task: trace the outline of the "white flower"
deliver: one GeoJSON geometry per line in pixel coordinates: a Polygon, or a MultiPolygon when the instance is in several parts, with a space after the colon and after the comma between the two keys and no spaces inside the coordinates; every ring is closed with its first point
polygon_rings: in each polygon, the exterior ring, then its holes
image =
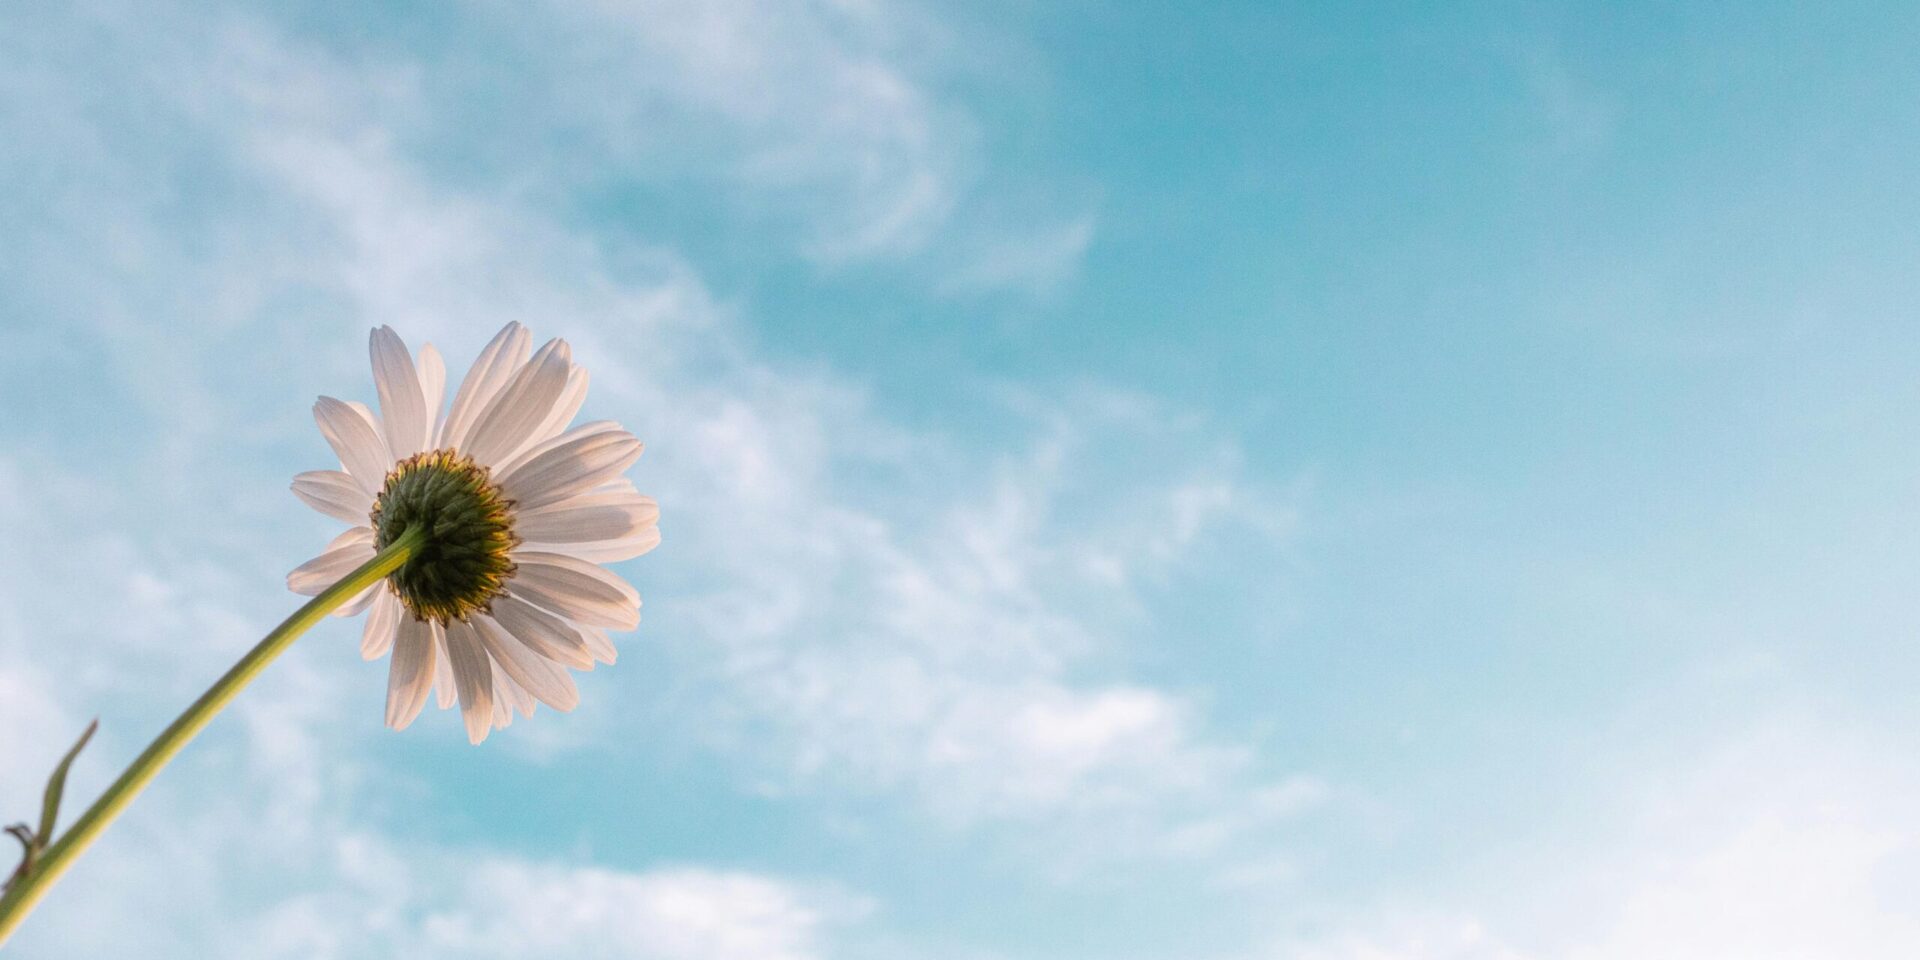
{"type": "Polygon", "coordinates": [[[507,727],[515,709],[530,717],[537,701],[567,712],[579,701],[569,669],[588,670],[617,656],[604,630],[632,630],[639,623],[639,596],[628,583],[599,564],[637,557],[658,544],[657,505],[621,475],[640,455],[643,444],[611,420],[567,428],[584,401],[589,379],[563,340],[551,340],[529,358],[530,333],[511,322],[486,346],[444,412],[445,365],[432,344],[423,345],[417,364],[395,332],[383,326],[371,335],[372,366],[381,411],[323,396],[314,406],[316,421],[345,469],[303,472],[292,481],[293,493],[322,513],[352,525],[320,555],[289,573],[288,586],[297,593],[317,596],[413,525],[426,525],[429,539],[403,567],[341,606],[337,616],[368,611],[360,652],[370,660],[392,651],[385,723],[398,730],[411,724],[432,692],[443,709],[459,701],[470,741],[477,744],[495,727],[507,727]]]}

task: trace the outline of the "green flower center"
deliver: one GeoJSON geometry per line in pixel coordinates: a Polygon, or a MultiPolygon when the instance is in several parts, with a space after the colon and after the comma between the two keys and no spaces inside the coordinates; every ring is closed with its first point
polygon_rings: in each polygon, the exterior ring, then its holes
{"type": "Polygon", "coordinates": [[[421,526],[426,532],[426,542],[413,557],[387,578],[388,587],[417,619],[446,623],[486,611],[516,570],[509,553],[521,541],[513,532],[512,503],[491,481],[489,470],[450,448],[416,454],[399,462],[388,474],[370,515],[377,549],[385,547],[410,527],[421,526]]]}

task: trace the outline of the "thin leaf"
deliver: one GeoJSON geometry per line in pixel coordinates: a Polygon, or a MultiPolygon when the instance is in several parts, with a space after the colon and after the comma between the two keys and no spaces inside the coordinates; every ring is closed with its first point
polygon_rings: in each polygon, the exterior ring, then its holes
{"type": "Polygon", "coordinates": [[[55,769],[46,788],[37,839],[38,844],[43,848],[52,842],[65,783],[70,766],[98,728],[98,718],[91,721],[81,736],[55,769]]]}
{"type": "Polygon", "coordinates": [[[31,871],[36,861],[39,845],[30,828],[24,823],[17,823],[6,828],[5,832],[15,837],[22,845],[21,861],[1,889],[10,888],[17,880],[31,871]]]}

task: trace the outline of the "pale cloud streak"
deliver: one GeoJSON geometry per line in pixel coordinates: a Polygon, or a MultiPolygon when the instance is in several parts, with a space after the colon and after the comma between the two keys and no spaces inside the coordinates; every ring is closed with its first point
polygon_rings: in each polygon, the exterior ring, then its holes
{"type": "Polygon", "coordinates": [[[422,943],[428,956],[506,958],[540,956],[650,960],[817,960],[825,955],[825,937],[831,927],[856,920],[872,908],[862,900],[798,887],[754,875],[670,868],[639,875],[598,869],[563,869],[495,860],[468,869],[461,902],[454,908],[431,912],[422,925],[422,943]]]}
{"type": "MultiPolygon", "coordinates": [[[[138,942],[144,955],[252,958],[351,958],[371,955],[573,957],[679,960],[696,957],[804,960],[848,955],[835,944],[841,932],[862,928],[873,906],[836,886],[748,871],[679,866],[624,870],[397,838],[367,828],[368,815],[403,798],[440,804],[426,780],[365,760],[352,742],[371,725],[346,723],[366,691],[324,634],[280,661],[159,781],[63,883],[59,898],[37,913],[18,941],[21,950],[112,953],[138,942]]],[[[12,542],[45,542],[58,531],[84,557],[126,571],[122,579],[96,578],[95,590],[126,600],[115,622],[47,616],[75,576],[66,563],[28,564],[9,554],[0,605],[13,629],[0,636],[0,752],[16,775],[0,781],[0,799],[17,815],[37,809],[38,777],[78,727],[69,704],[108,706],[103,730],[77,768],[69,792],[81,804],[185,694],[171,678],[192,669],[208,673],[249,642],[250,613],[233,607],[231,578],[157,564],[153,547],[103,531],[77,530],[57,503],[70,478],[44,466],[25,484],[18,463],[0,460],[7,509],[0,512],[0,536],[12,542]]]]}
{"type": "Polygon", "coordinates": [[[1669,769],[1641,768],[1631,780],[1606,785],[1604,808],[1619,811],[1572,841],[1534,837],[1525,847],[1509,848],[1490,875],[1527,878],[1524,888],[1435,890],[1424,896],[1407,894],[1369,916],[1332,924],[1332,931],[1293,937],[1258,957],[1280,960],[1809,960],[1832,957],[1884,960],[1913,956],[1920,942],[1920,818],[1906,801],[1920,787],[1896,749],[1855,729],[1809,716],[1767,722],[1703,751],[1690,751],[1669,769]]]}
{"type": "MultiPolygon", "coordinates": [[[[663,556],[700,573],[674,637],[643,631],[641,642],[667,644],[685,711],[662,733],[699,735],[719,757],[795,796],[896,799],[952,830],[1014,822],[1047,832],[1060,861],[1181,855],[1275,823],[1252,747],[1215,734],[1187,696],[1126,678],[1120,664],[1128,585],[1177,565],[1215,523],[1274,513],[1267,493],[1241,479],[1209,429],[1083,409],[1072,396],[1049,399],[1048,430],[990,451],[891,423],[832,372],[794,372],[754,355],[731,314],[678,253],[624,240],[616,251],[525,204],[435,183],[407,153],[401,125],[427,108],[414,65],[348,65],[254,23],[189,33],[207,50],[148,49],[106,23],[131,60],[114,81],[133,85],[193,148],[147,157],[100,115],[75,105],[73,143],[107,144],[77,161],[103,174],[64,215],[86,236],[112,236],[177,289],[154,299],[141,281],[73,283],[51,275],[34,287],[80,341],[105,351],[104,373],[153,445],[124,444],[112,462],[146,491],[101,484],[78,463],[41,464],[30,440],[10,473],[19,492],[6,532],[14,542],[43,542],[63,491],[89,490],[84,522],[58,532],[120,578],[97,585],[141,614],[146,630],[49,648],[47,638],[90,636],[91,617],[62,619],[60,564],[17,572],[5,601],[26,627],[0,650],[6,684],[28,690],[59,674],[58,696],[16,702],[34,742],[65,738],[78,704],[124,698],[97,757],[120,756],[268,622],[284,596],[253,597],[251,572],[304,550],[274,504],[283,479],[256,466],[223,468],[234,446],[321,455],[282,382],[243,372],[299,352],[298,382],[363,376],[351,339],[369,324],[388,321],[444,343],[475,343],[505,320],[531,318],[595,358],[596,396],[656,446],[641,475],[674,511],[663,556]],[[186,224],[207,246],[184,250],[164,199],[167,179],[211,172],[243,202],[193,209],[186,224]],[[1111,486],[1090,446],[1157,431],[1167,469],[1111,486]],[[287,331],[211,359],[151,330],[197,328],[233,336],[287,322],[287,331]],[[1145,525],[1137,503],[1175,518],[1136,564],[1125,542],[1145,525]],[[1105,514],[1070,520],[1059,508],[1070,497],[1111,502],[1105,514]],[[182,524],[164,531],[120,522],[157,514],[182,524]],[[1214,839],[1196,846],[1191,822],[1210,817],[1214,839]],[[1107,844],[1117,824],[1143,845],[1107,844]],[[239,513],[261,524],[212,523],[239,513]],[[1206,460],[1184,471],[1185,450],[1206,460]]],[[[662,935],[644,955],[818,955],[824,928],[865,915],[859,897],[820,896],[763,876],[693,869],[671,874],[512,862],[484,853],[400,843],[351,824],[369,809],[368,781],[399,775],[347,759],[369,725],[336,722],[356,710],[375,716],[359,664],[317,648],[282,662],[188,764],[117,832],[113,850],[71,881],[72,895],[118,920],[98,925],[54,910],[42,936],[106,951],[139,935],[130,917],[158,913],[180,919],[157,953],[195,954],[223,923],[245,926],[252,955],[354,956],[369,937],[455,945],[489,937],[512,871],[531,871],[593,903],[676,904],[712,923],[662,935]],[[474,885],[434,889],[425,872],[390,873],[419,857],[474,885]],[[273,865],[317,846],[329,859],[295,882],[273,865]],[[234,789],[216,804],[197,803],[183,784],[211,776],[234,789]],[[343,933],[320,922],[341,915],[360,925],[343,933]]],[[[944,215],[864,212],[832,242],[913,247],[944,215]]],[[[600,709],[548,720],[541,750],[561,751],[638,715],[610,688],[600,709]]],[[[549,921],[590,956],[589,918],[562,913],[549,921]]],[[[651,679],[615,673],[611,684],[657,688],[651,679]]],[[[854,159],[853,168],[892,178],[887,164],[854,159]]]]}
{"type": "Polygon", "coordinates": [[[596,368],[598,387],[630,409],[674,412],[636,427],[675,451],[660,493],[694,520],[679,549],[718,572],[722,584],[693,610],[705,639],[676,647],[702,708],[694,725],[790,771],[807,790],[832,782],[862,791],[906,790],[948,823],[1077,816],[1099,809],[1152,823],[1235,802],[1253,758],[1246,746],[1210,742],[1192,707],[1171,693],[1125,684],[1087,686],[1067,680],[1075,666],[1111,654],[1105,610],[1127,608],[1134,581],[1179,565],[1209,528],[1225,522],[1276,540],[1285,535],[1287,507],[1242,479],[1230,445],[1148,399],[1108,392],[1010,398],[1016,412],[1043,425],[1027,453],[986,461],[938,436],[908,434],[875,415],[853,386],[776,369],[736,346],[731,321],[690,268],[668,252],[642,251],[657,268],[645,282],[614,274],[592,244],[525,210],[435,188],[420,179],[378,126],[336,110],[355,96],[276,98],[271,91],[313,89],[324,65],[282,78],[286,56],[255,58],[272,74],[240,84],[268,121],[251,127],[244,145],[260,166],[317,214],[336,260],[319,262],[317,276],[336,276],[367,316],[412,317],[422,330],[486,328],[523,314],[597,318],[575,341],[607,361],[596,368]],[[1111,488],[1091,452],[1126,435],[1166,448],[1165,469],[1111,488]],[[889,515],[861,505],[835,478],[851,468],[890,470],[915,503],[943,504],[889,515]],[[1112,507],[1084,522],[1057,515],[1068,497],[1112,507]],[[953,477],[972,475],[978,490],[950,491],[953,477]]]}
{"type": "MultiPolygon", "coordinates": [[[[940,102],[914,77],[897,35],[910,11],[900,5],[763,2],[698,3],[685,0],[608,1],[588,5],[556,4],[544,9],[568,22],[571,40],[597,49],[618,68],[609,79],[620,86],[601,119],[608,138],[648,141],[689,131],[700,142],[723,136],[734,152],[721,171],[750,204],[806,225],[805,247],[815,256],[834,261],[906,254],[922,248],[951,215],[971,148],[966,118],[957,108],[940,102]]],[[[559,80],[564,90],[577,80],[570,75],[559,80]]]]}
{"type": "Polygon", "coordinates": [[[510,91],[511,111],[476,118],[453,102],[434,101],[435,109],[542,156],[539,176],[522,169],[499,174],[514,194],[551,193],[555,184],[617,191],[629,186],[712,199],[763,246],[784,247],[828,270],[904,264],[950,293],[1043,291],[1075,274],[1096,222],[1082,200],[1065,201],[1039,186],[1018,184],[1032,199],[1016,207],[1001,201],[1008,185],[989,181],[990,158],[969,105],[949,91],[955,76],[981,71],[986,48],[1010,38],[962,35],[924,5],[901,2],[824,3],[783,0],[599,0],[590,3],[470,4],[483,43],[503,44],[521,54],[510,77],[486,58],[455,58],[454,75],[510,91]]]}

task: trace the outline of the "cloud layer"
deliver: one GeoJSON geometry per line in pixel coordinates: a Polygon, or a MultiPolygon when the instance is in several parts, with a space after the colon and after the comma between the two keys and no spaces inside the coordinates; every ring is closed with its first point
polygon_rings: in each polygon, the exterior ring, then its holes
{"type": "MultiPolygon", "coordinates": [[[[1287,511],[1241,477],[1231,443],[1140,398],[1072,391],[985,400],[1019,430],[995,450],[892,424],[831,372],[790,370],[756,356],[733,313],[672,248],[580,231],[548,213],[539,194],[518,200],[436,179],[410,148],[409,122],[433,111],[439,75],[408,61],[352,64],[241,16],[217,15],[151,39],[131,11],[106,10],[88,30],[48,28],[5,80],[48,95],[30,110],[60,128],[7,154],[7,172],[33,175],[69,152],[88,180],[8,202],[44,230],[8,241],[21,262],[46,265],[7,308],[59,320],[34,338],[43,352],[91,352],[96,393],[42,370],[56,396],[109,414],[85,429],[117,448],[98,464],[52,442],[60,428],[27,425],[10,436],[8,539],[43,543],[57,529],[67,551],[10,570],[6,609],[18,626],[0,653],[22,763],[98,702],[118,703],[80,778],[90,787],[283,606],[253,573],[310,550],[279,471],[322,450],[297,412],[314,388],[355,395],[359,328],[385,321],[462,353],[507,319],[530,320],[595,360],[595,410],[618,411],[656,450],[641,474],[666,504],[682,599],[673,634],[643,633],[673,670],[674,684],[616,675],[581,715],[525,724],[528,763],[660,714],[626,698],[669,698],[668,735],[690,736],[747,783],[832,804],[884,797],[938,830],[1022,822],[1055,850],[1039,870],[1091,859],[1186,856],[1272,822],[1252,750],[1208,731],[1203,711],[1181,694],[1119,676],[1124,636],[1144,610],[1133,591],[1181,563],[1217,524],[1253,525],[1278,541],[1287,511]],[[136,630],[98,633],[92,613],[43,602],[88,573],[136,630]],[[1115,487],[1096,452],[1123,438],[1159,447],[1159,466],[1115,487]],[[64,81],[105,58],[113,69],[85,91],[64,81]],[[116,122],[130,108],[155,118],[151,126],[116,122]],[[296,356],[315,365],[274,378],[296,356]],[[79,247],[93,260],[57,269],[79,247]]],[[[359,822],[407,793],[458,804],[457,788],[354,757],[369,724],[340,728],[337,716],[378,713],[358,665],[324,649],[282,662],[63,891],[88,911],[49,909],[35,941],[108,950],[145,935],[138,915],[178,917],[159,953],[195,954],[220,940],[238,955],[357,956],[377,942],[445,954],[798,958],[824,955],[827,931],[872,912],[861,895],[703,866],[622,871],[386,837],[359,822]]],[[[595,10],[553,25],[619,47],[632,95],[605,102],[725,120],[712,150],[744,204],[799,225],[796,255],[834,260],[906,256],[928,245],[950,217],[955,127],[885,60],[880,13],[774,6],[763,9],[595,10]]],[[[585,118],[609,152],[647,170],[648,151],[623,140],[646,116],[585,118]]],[[[545,96],[585,103],[569,73],[545,96]]],[[[998,285],[995,266],[965,282],[998,285]]]]}

